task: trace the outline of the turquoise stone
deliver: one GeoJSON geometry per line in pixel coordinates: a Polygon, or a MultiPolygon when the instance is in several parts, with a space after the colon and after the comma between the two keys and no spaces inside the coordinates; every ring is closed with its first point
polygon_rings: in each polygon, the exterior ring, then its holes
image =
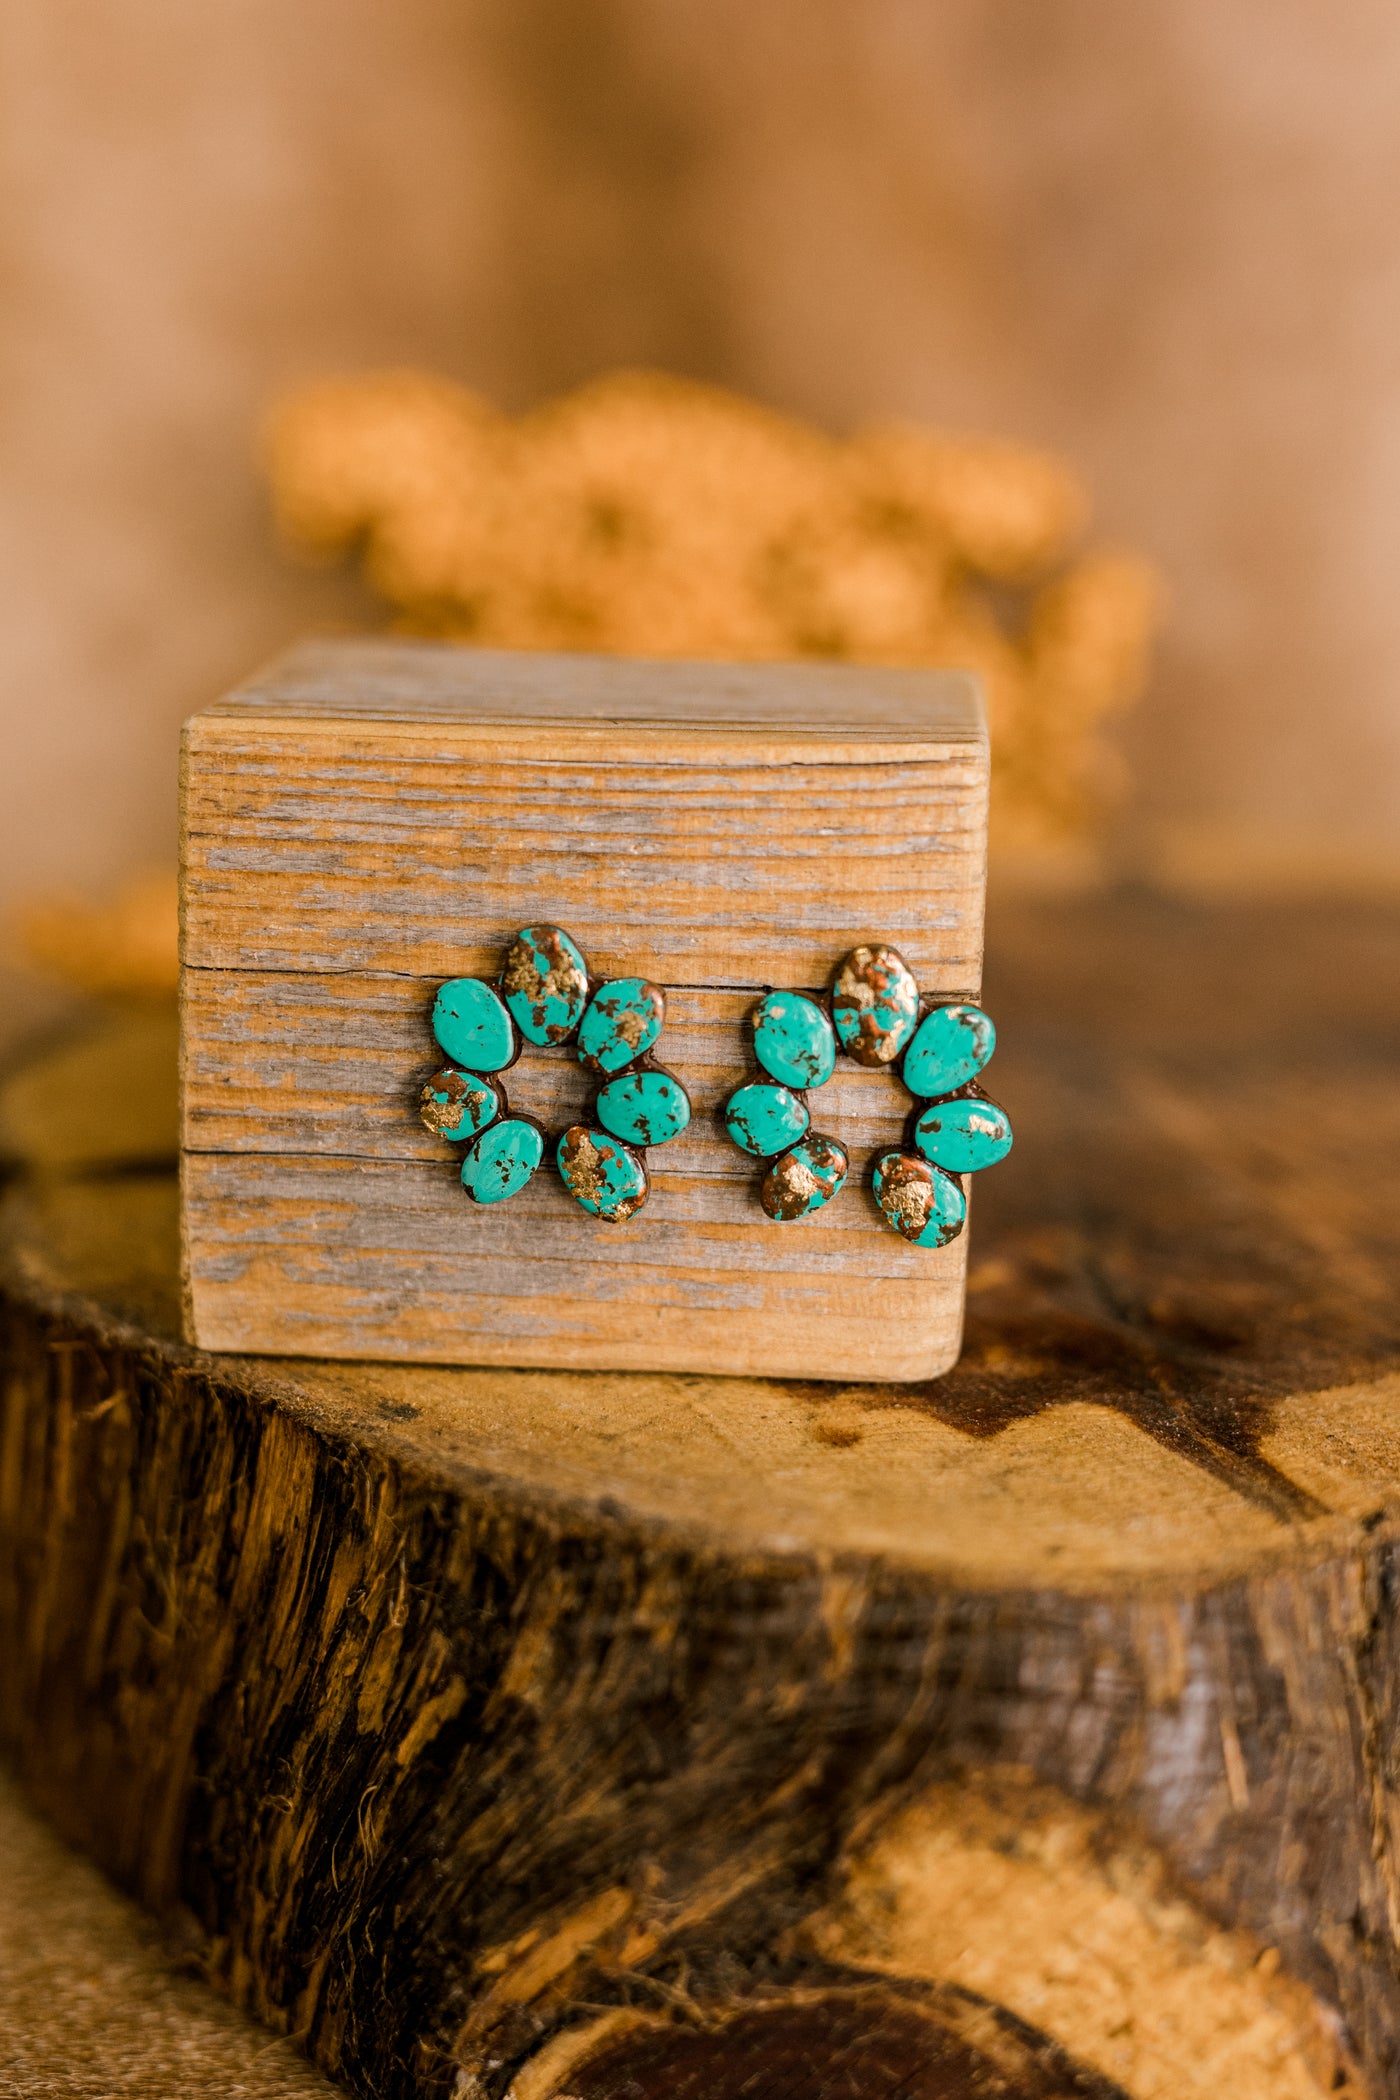
{"type": "Polygon", "coordinates": [[[824,1085],[833,1075],[836,1053],[835,1032],[826,1014],[814,1000],[800,993],[771,992],[759,1004],[753,1013],[754,1047],[759,1062],[772,1077],[791,1088],[815,1088],[824,1085]]]}
{"type": "Polygon", "coordinates": [[[809,1110],[787,1087],[773,1083],[755,1082],[739,1088],[729,1099],[724,1110],[727,1131],[734,1143],[754,1156],[767,1157],[783,1152],[806,1134],[810,1123],[809,1110]]]}
{"type": "Polygon", "coordinates": [[[506,957],[501,983],[506,1005],[526,1041],[543,1046],[566,1042],[576,1031],[588,1000],[587,966],[581,950],[568,934],[556,926],[545,924],[520,929],[506,957]]]}
{"type": "Polygon", "coordinates": [[[493,1204],[517,1194],[531,1178],[543,1158],[544,1137],[537,1125],[520,1117],[512,1117],[493,1124],[474,1143],[462,1162],[461,1179],[468,1196],[479,1205],[493,1204]]]}
{"type": "Polygon", "coordinates": [[[502,1110],[501,1091],[489,1080],[448,1068],[434,1075],[422,1088],[420,1114],[424,1124],[433,1134],[455,1142],[466,1141],[478,1135],[497,1119],[502,1110]]]}
{"type": "Polygon", "coordinates": [[[888,1222],[915,1246],[933,1249],[947,1244],[961,1232],[966,1218],[966,1198],[960,1185],[951,1176],[916,1154],[888,1151],[875,1162],[873,1178],[874,1195],[888,1222]]]}
{"type": "Polygon", "coordinates": [[[832,1004],[835,1029],[844,1050],[859,1064],[869,1067],[887,1067],[896,1059],[915,1030],[920,996],[915,979],[901,956],[890,946],[858,947],[843,959],[834,978],[832,1004]]]}
{"type": "Polygon", "coordinates": [[[664,1018],[665,996],[661,988],[641,978],[620,978],[601,985],[583,1015],[578,1038],[580,1060],[602,1074],[617,1073],[652,1047],[660,1034],[664,1018]]]}
{"type": "Polygon", "coordinates": [[[558,1143],[556,1155],[560,1174],[567,1190],[586,1211],[606,1222],[624,1222],[643,1206],[650,1189],[644,1160],[627,1146],[600,1130],[576,1124],[564,1132],[558,1143]]]}
{"type": "Polygon", "coordinates": [[[594,1113],[611,1136],[642,1147],[666,1143],[683,1132],[691,1120],[691,1106],[685,1089],[673,1075],[657,1068],[626,1073],[609,1081],[598,1094],[594,1113]]]}
{"type": "Polygon", "coordinates": [[[475,978],[460,978],[444,983],[437,993],[432,1016],[433,1033],[442,1049],[456,1064],[474,1073],[492,1073],[510,1066],[517,1053],[516,1033],[510,1014],[492,986],[475,978]]]}
{"type": "Polygon", "coordinates": [[[913,1136],[917,1151],[934,1164],[954,1173],[975,1172],[997,1164],[1011,1150],[1012,1134],[1008,1116],[998,1105],[978,1097],[960,1097],[932,1103],[918,1118],[913,1136]]]}
{"type": "Polygon", "coordinates": [[[813,1132],[773,1162],[762,1183],[760,1198],[765,1214],[776,1222],[786,1222],[808,1217],[831,1201],[844,1185],[849,1169],[849,1156],[838,1140],[813,1132]]]}
{"type": "Polygon", "coordinates": [[[970,1005],[951,1005],[931,1010],[920,1025],[908,1052],[903,1069],[903,1082],[914,1095],[924,1098],[948,1094],[976,1077],[991,1059],[995,1046],[995,1029],[989,1017],[980,1008],[970,1005]]]}

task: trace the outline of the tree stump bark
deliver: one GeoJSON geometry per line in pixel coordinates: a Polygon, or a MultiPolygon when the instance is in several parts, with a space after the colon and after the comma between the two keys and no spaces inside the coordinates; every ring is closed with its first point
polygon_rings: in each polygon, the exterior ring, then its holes
{"type": "Polygon", "coordinates": [[[1400,915],[1379,909],[1197,909],[1128,898],[994,915],[988,994],[1003,1033],[997,1073],[1019,1145],[974,1207],[968,1349],[954,1374],[923,1387],[680,1376],[448,1370],[206,1357],[177,1341],[175,1200],[161,1100],[168,1017],[114,1014],[16,1073],[3,1102],[16,1176],[7,1199],[0,1507],[0,1722],[26,1786],[56,1824],[156,1911],[178,1913],[216,1981],[359,2094],[591,2100],[859,2095],[1295,2099],[1400,2093],[1400,1553],[1400,915]]]}

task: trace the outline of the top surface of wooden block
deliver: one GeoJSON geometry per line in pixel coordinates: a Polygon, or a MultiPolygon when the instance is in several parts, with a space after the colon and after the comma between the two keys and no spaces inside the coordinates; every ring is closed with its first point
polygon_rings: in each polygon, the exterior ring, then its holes
{"type": "Polygon", "coordinates": [[[977,683],[969,674],[844,666],[699,664],[477,650],[458,646],[371,640],[305,644],[185,727],[183,960],[190,967],[391,972],[425,977],[493,973],[516,927],[546,921],[569,928],[600,975],[640,973],[666,984],[825,986],[841,954],[867,939],[896,942],[927,995],[975,995],[980,972],[989,755],[977,683]]]}
{"type": "Polygon", "coordinates": [[[411,641],[358,640],[310,642],[291,651],[196,717],[277,717],[414,724],[566,723],[604,728],[615,724],[680,730],[781,732],[787,737],[910,745],[985,747],[986,729],[975,679],[968,672],[822,664],[725,664],[489,650],[411,641]]]}

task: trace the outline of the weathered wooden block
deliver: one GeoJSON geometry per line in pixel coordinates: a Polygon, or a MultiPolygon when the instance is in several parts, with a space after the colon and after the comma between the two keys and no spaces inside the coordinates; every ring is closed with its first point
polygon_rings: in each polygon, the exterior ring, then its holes
{"type": "MultiPolygon", "coordinates": [[[[987,744],[975,683],[962,673],[647,663],[491,652],[387,641],[304,646],[187,724],[183,768],[183,1212],[188,1336],[220,1350],[453,1362],[914,1379],[946,1370],[959,1350],[967,1236],[932,1251],[891,1232],[871,1196],[869,1162],[901,1138],[912,1101],[893,1074],[840,1059],[812,1120],[851,1152],[852,1176],[841,1196],[809,1219],[775,1224],[760,1205],[761,1170],[726,1136],[719,1108],[755,1069],[744,1022],[768,988],[825,993],[839,959],[860,942],[896,945],[927,996],[976,999],[981,984],[987,744]],[[650,1153],[651,1197],[627,1224],[602,1224],[573,1202],[550,1163],[511,1201],[480,1208],[463,1195],[457,1151],[419,1122],[420,1089],[444,1061],[428,1025],[436,991],[450,977],[495,977],[516,929],[547,921],[571,932],[596,978],[643,976],[666,988],[662,1058],[689,1089],[695,1116],[683,1135],[650,1153]]],[[[531,1049],[504,1075],[511,1107],[557,1133],[586,1113],[596,1085],[569,1046],[531,1049]]]]}

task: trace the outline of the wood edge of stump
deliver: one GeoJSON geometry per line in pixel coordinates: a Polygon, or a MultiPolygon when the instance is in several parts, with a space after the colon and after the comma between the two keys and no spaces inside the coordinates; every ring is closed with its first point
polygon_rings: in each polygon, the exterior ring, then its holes
{"type": "MultiPolygon", "coordinates": [[[[730,1534],[706,1517],[680,1518],[670,1511],[645,1509],[605,1485],[597,1493],[519,1476],[500,1463],[475,1462],[467,1453],[424,1441],[398,1409],[354,1397],[354,1373],[472,1370],[511,1380],[511,1367],[434,1365],[350,1359],[293,1358],[207,1350],[174,1334],[154,1333],[88,1293],[28,1276],[7,1244],[0,1213],[0,1306],[50,1325],[66,1345],[130,1354],[166,1383],[202,1381],[210,1392],[239,1396],[252,1409],[266,1409],[338,1448],[364,1450],[428,1490],[459,1496],[490,1495],[526,1514],[561,1526],[592,1528],[609,1538],[628,1533],[640,1544],[737,1556],[749,1562],[846,1571],[886,1569],[940,1590],[954,1588],[992,1600],[1037,1597],[1140,1599],[1196,1597],[1239,1584],[1336,1566],[1400,1540],[1400,1480],[1364,1514],[1336,1511],[1281,1529],[1275,1542],[1190,1570],[1107,1567],[1077,1572],[1072,1564],[1041,1576],[1013,1570],[1003,1582],[959,1567],[955,1559],[936,1559],[854,1544],[842,1547],[737,1528],[730,1534]],[[334,1396],[308,1381],[318,1369],[336,1375],[334,1396]]],[[[590,1379],[628,1381],[632,1372],[588,1372],[590,1379]]],[[[1391,1383],[1388,1372],[1371,1382],[1379,1391],[1391,1383]]],[[[833,1382],[833,1393],[850,1387],[845,1378],[833,1382]]]]}

